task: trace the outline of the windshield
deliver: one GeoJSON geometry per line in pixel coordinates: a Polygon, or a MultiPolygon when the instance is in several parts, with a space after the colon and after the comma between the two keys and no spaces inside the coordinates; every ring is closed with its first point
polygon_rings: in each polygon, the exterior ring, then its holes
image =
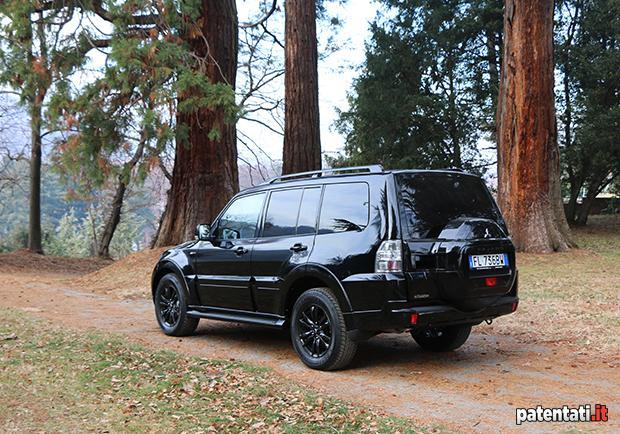
{"type": "Polygon", "coordinates": [[[491,195],[481,179],[477,177],[455,173],[442,173],[423,172],[419,173],[401,173],[395,175],[397,186],[400,191],[400,207],[403,224],[408,231],[410,238],[437,238],[441,231],[449,222],[459,218],[483,218],[493,220],[505,230],[505,225],[491,195]]]}

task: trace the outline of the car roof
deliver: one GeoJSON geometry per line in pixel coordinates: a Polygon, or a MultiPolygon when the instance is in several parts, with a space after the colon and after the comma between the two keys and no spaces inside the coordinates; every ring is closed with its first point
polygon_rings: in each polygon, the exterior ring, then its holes
{"type": "Polygon", "coordinates": [[[238,194],[243,195],[256,192],[267,191],[287,187],[302,187],[312,185],[337,182],[341,180],[348,181],[352,179],[361,178],[383,177],[387,175],[396,174],[434,173],[441,174],[456,174],[470,176],[477,176],[459,169],[411,169],[385,170],[379,165],[372,166],[362,166],[339,168],[297,173],[273,178],[261,184],[245,189],[238,194]]]}

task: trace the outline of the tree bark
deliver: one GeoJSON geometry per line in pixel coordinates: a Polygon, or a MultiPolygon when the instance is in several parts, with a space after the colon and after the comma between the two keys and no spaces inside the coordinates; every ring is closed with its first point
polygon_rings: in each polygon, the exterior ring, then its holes
{"type": "Polygon", "coordinates": [[[486,44],[488,61],[489,71],[489,86],[493,108],[496,109],[497,103],[499,84],[499,80],[500,80],[498,64],[499,61],[496,46],[498,37],[493,30],[486,30],[486,44]]]}
{"type": "Polygon", "coordinates": [[[126,191],[127,184],[124,181],[122,175],[119,177],[119,181],[112,203],[112,207],[109,218],[107,220],[100,241],[97,252],[98,257],[109,258],[110,256],[109,248],[115,231],[120,221],[122,208],[126,191]]]}
{"type": "Polygon", "coordinates": [[[575,220],[577,205],[577,200],[579,196],[580,188],[576,186],[576,182],[572,180],[570,182],[570,195],[568,203],[565,212],[568,222],[574,222],[575,220]]]}
{"type": "Polygon", "coordinates": [[[28,249],[33,252],[38,253],[43,253],[42,244],[41,217],[41,170],[42,148],[41,130],[42,112],[42,105],[43,97],[37,94],[31,108],[31,149],[30,172],[29,218],[29,226],[28,249]]]}
{"type": "MultiPolygon", "coordinates": [[[[238,174],[235,124],[227,123],[222,109],[204,109],[193,112],[177,113],[177,123],[187,128],[188,134],[187,143],[177,142],[174,167],[168,201],[155,242],[154,247],[173,245],[192,238],[197,224],[211,222],[221,209],[238,190],[238,174]],[[214,127],[219,130],[219,137],[210,139],[209,134],[214,127]]],[[[199,57],[206,59],[206,73],[213,83],[224,82],[234,87],[236,78],[238,39],[238,21],[235,0],[202,0],[201,35],[189,38],[189,44],[193,52],[199,57]]]]}
{"type": "Polygon", "coordinates": [[[557,143],[553,87],[554,79],[553,42],[553,0],[505,0],[503,61],[498,104],[498,201],[506,220],[516,247],[519,251],[538,252],[549,252],[566,250],[573,245],[565,215],[561,196],[559,151],[557,143]]]}
{"type": "Polygon", "coordinates": [[[104,258],[110,258],[109,248],[116,229],[120,222],[122,209],[124,202],[128,182],[134,169],[142,157],[144,152],[144,148],[147,140],[144,130],[142,136],[131,159],[124,164],[122,172],[118,177],[118,184],[113,198],[111,211],[105,225],[97,251],[98,256],[104,258]]]}
{"type": "Polygon", "coordinates": [[[320,122],[319,117],[317,53],[316,18],[316,0],[287,0],[285,6],[285,121],[282,174],[286,174],[321,169],[320,122]]]}
{"type": "Polygon", "coordinates": [[[580,226],[586,226],[587,222],[591,209],[595,199],[598,194],[596,190],[594,191],[590,189],[587,193],[585,198],[584,198],[580,207],[578,213],[576,220],[576,224],[580,226]]]}

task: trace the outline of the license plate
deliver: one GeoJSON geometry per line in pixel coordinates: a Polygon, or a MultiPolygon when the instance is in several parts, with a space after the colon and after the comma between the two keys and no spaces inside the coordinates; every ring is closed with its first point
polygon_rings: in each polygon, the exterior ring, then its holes
{"type": "Polygon", "coordinates": [[[469,255],[469,263],[470,269],[484,269],[501,268],[509,266],[508,254],[486,254],[482,255],[469,255]]]}

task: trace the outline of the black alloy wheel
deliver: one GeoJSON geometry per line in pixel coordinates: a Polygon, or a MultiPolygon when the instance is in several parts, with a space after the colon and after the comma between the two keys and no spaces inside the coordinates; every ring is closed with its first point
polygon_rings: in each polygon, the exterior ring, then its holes
{"type": "Polygon", "coordinates": [[[164,275],[159,282],[154,295],[154,301],[156,317],[160,327],[167,335],[178,336],[184,336],[192,334],[195,330],[200,319],[187,316],[187,302],[185,290],[179,278],[174,273],[164,275]]]}
{"type": "Polygon", "coordinates": [[[292,311],[290,319],[291,339],[296,352],[304,364],[313,369],[326,370],[334,370],[343,368],[351,362],[357,350],[357,344],[350,336],[347,330],[343,314],[337,299],[329,288],[314,288],[303,292],[295,302],[292,311]]]}
{"type": "Polygon", "coordinates": [[[159,293],[158,301],[161,314],[162,323],[167,327],[173,328],[178,322],[180,318],[180,301],[178,291],[171,285],[166,285],[159,293]]]}
{"type": "Polygon", "coordinates": [[[298,319],[298,337],[306,351],[314,358],[319,358],[325,355],[329,349],[332,343],[332,333],[331,324],[328,316],[321,306],[314,304],[309,304],[301,313],[298,319]]]}

